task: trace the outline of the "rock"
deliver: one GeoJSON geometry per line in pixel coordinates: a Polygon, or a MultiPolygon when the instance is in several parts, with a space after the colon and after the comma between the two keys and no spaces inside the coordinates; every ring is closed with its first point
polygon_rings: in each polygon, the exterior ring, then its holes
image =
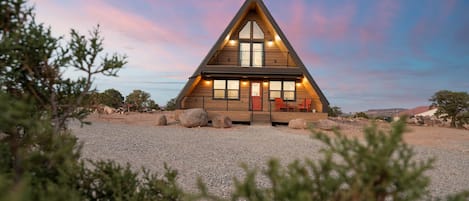
{"type": "Polygon", "coordinates": [[[325,120],[320,120],[316,123],[316,127],[323,130],[333,130],[335,128],[339,128],[339,124],[337,122],[327,119],[323,119],[325,120]]]}
{"type": "Polygon", "coordinates": [[[174,112],[173,110],[174,118],[176,121],[180,121],[179,116],[180,118],[180,115],[185,111],[183,110],[175,110],[174,112]]]}
{"type": "Polygon", "coordinates": [[[228,116],[220,115],[216,115],[212,120],[212,126],[216,128],[231,128],[232,126],[232,121],[228,116]]]}
{"type": "Polygon", "coordinates": [[[307,128],[307,124],[306,120],[302,119],[294,119],[289,121],[288,127],[294,129],[305,129],[307,128]]]}
{"type": "Polygon", "coordinates": [[[203,111],[205,110],[201,108],[194,108],[196,109],[191,109],[185,110],[181,115],[180,113],[179,118],[181,125],[188,128],[202,126],[206,126],[208,123],[208,116],[207,112],[203,111]]]}
{"type": "Polygon", "coordinates": [[[159,126],[166,126],[167,124],[167,120],[166,115],[162,114],[164,115],[158,115],[156,119],[157,119],[156,124],[159,126]]]}
{"type": "Polygon", "coordinates": [[[104,106],[103,110],[105,114],[113,114],[115,111],[115,109],[111,107],[107,106],[104,106]]]}

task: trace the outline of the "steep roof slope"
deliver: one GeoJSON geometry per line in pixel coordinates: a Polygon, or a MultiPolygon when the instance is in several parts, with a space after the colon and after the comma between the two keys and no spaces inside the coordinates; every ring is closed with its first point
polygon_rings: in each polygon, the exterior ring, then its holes
{"type": "Polygon", "coordinates": [[[232,33],[237,25],[249,11],[253,7],[257,7],[260,11],[266,17],[268,22],[271,24],[275,31],[291,54],[291,55],[295,62],[298,66],[303,74],[309,81],[315,90],[319,94],[320,99],[324,106],[324,111],[327,111],[329,104],[329,102],[308,71],[305,66],[288,40],[274,19],[262,0],[246,0],[235,16],[231,21],[224,31],[220,36],[217,41],[206,56],[190,78],[189,79],[185,86],[181,91],[177,98],[178,105],[183,97],[191,90],[192,86],[196,79],[203,71],[209,61],[214,55],[218,49],[232,33]]]}

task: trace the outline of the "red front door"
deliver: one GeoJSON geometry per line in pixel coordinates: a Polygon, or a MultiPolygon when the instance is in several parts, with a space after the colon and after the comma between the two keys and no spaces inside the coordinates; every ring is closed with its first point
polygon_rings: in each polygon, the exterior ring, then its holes
{"type": "Polygon", "coordinates": [[[261,111],[262,109],[262,93],[261,82],[256,81],[252,81],[254,82],[251,82],[251,96],[252,110],[255,111],[261,111]]]}

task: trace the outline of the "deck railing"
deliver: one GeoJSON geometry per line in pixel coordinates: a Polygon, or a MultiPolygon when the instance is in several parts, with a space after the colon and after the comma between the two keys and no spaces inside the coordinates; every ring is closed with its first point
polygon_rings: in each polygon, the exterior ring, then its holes
{"type": "MultiPolygon", "coordinates": [[[[188,96],[183,99],[182,104],[182,109],[197,108],[202,108],[208,111],[250,111],[251,113],[256,112],[253,108],[253,102],[251,98],[247,100],[217,99],[213,99],[212,97],[204,96],[188,96]]],[[[313,105],[315,100],[311,98],[299,98],[297,97],[295,101],[275,100],[269,100],[267,105],[263,104],[262,110],[260,111],[267,112],[316,112],[313,105]]],[[[263,103],[266,103],[264,100],[263,103]]]]}
{"type": "Polygon", "coordinates": [[[249,51],[227,50],[218,50],[210,60],[209,59],[208,65],[229,65],[249,67],[279,66],[290,67],[298,66],[292,61],[291,57],[290,52],[286,51],[277,51],[273,50],[261,51],[249,51]]]}

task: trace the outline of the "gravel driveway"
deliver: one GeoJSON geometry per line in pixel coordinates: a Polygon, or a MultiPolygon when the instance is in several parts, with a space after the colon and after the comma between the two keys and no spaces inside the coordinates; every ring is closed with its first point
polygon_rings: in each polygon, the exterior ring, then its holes
{"type": "MultiPolygon", "coordinates": [[[[267,160],[273,157],[280,159],[285,164],[294,160],[307,157],[315,159],[321,156],[317,153],[322,143],[311,139],[306,135],[299,135],[284,128],[257,126],[249,126],[237,125],[233,128],[223,130],[211,128],[185,128],[174,125],[165,127],[143,126],[94,122],[93,125],[80,128],[76,125],[71,126],[74,133],[84,144],[83,157],[93,159],[111,159],[123,163],[129,162],[135,169],[142,166],[161,173],[165,161],[171,167],[179,171],[179,182],[184,189],[192,191],[196,189],[195,185],[197,177],[201,177],[213,193],[225,196],[230,194],[233,177],[242,178],[244,172],[240,167],[241,161],[252,167],[264,167],[267,160]]],[[[428,172],[432,179],[431,188],[432,195],[444,195],[448,193],[469,189],[469,153],[452,150],[416,146],[415,149],[421,159],[434,156],[438,159],[433,170],[428,172]]],[[[266,180],[261,178],[260,183],[265,184],[266,180]]]]}

